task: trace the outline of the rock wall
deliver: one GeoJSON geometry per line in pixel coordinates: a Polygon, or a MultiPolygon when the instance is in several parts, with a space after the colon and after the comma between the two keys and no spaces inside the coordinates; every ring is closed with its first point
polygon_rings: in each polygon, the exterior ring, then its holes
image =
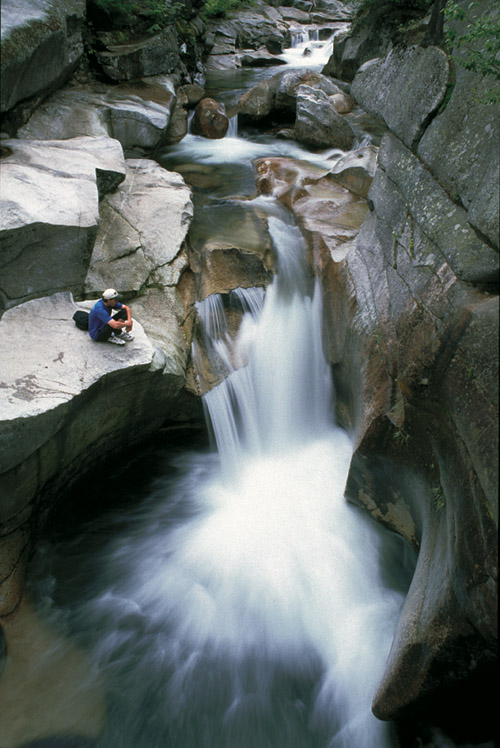
{"type": "Polygon", "coordinates": [[[378,520],[405,537],[418,553],[417,567],[396,634],[387,669],[374,700],[374,714],[383,719],[433,715],[438,722],[449,718],[464,729],[468,707],[491,728],[491,696],[497,637],[496,574],[498,510],[498,121],[495,110],[476,101],[485,81],[460,69],[452,93],[447,58],[439,48],[414,46],[390,51],[386,57],[369,61],[357,71],[350,93],[365,110],[381,118],[390,130],[382,139],[376,172],[368,196],[369,212],[351,250],[339,261],[324,251],[319,262],[323,275],[330,353],[339,401],[338,417],[354,434],[356,448],[347,485],[349,499],[370,512],[378,520]]]}

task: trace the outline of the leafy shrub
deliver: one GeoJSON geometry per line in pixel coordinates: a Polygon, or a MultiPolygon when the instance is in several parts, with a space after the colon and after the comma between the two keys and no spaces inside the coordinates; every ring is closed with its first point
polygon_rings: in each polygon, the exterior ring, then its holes
{"type": "Polygon", "coordinates": [[[447,22],[458,22],[449,27],[446,32],[446,42],[450,49],[454,49],[453,59],[460,65],[466,69],[487,77],[491,80],[491,87],[487,94],[480,99],[483,103],[496,103],[500,101],[500,9],[490,14],[481,13],[481,5],[475,0],[466,4],[460,4],[454,0],[448,0],[444,13],[447,22]]]}
{"type": "Polygon", "coordinates": [[[246,4],[241,2],[241,0],[205,0],[203,4],[202,15],[206,18],[210,18],[225,17],[228,12],[239,5],[246,4]]]}

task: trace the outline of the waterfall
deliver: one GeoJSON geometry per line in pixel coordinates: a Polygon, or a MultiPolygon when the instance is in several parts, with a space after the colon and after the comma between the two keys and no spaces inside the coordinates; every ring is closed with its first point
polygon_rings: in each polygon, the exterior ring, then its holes
{"type": "Polygon", "coordinates": [[[330,372],[322,351],[321,291],[304,262],[304,241],[296,226],[274,215],[267,219],[277,258],[277,274],[268,289],[238,289],[225,298],[214,294],[196,306],[210,345],[226,368],[226,379],[203,397],[217,443],[218,455],[191,454],[184,459],[181,476],[161,484],[155,491],[162,500],[137,515],[133,528],[118,539],[106,561],[107,576],[115,581],[77,614],[90,628],[101,632],[95,647],[96,666],[108,682],[115,719],[104,738],[106,748],[150,748],[167,745],[184,748],[384,748],[396,746],[390,725],[377,721],[370,711],[372,696],[382,674],[404,593],[386,585],[382,556],[392,544],[368,519],[346,503],[343,494],[352,448],[348,434],[335,426],[330,372]],[[225,309],[229,304],[245,313],[235,340],[230,339],[225,309]],[[238,358],[245,366],[232,366],[238,358]]]}
{"type": "Polygon", "coordinates": [[[238,136],[238,116],[237,114],[229,118],[229,123],[228,130],[225,137],[231,137],[233,138],[238,136]]]}
{"type": "MultiPolygon", "coordinates": [[[[213,294],[196,304],[206,354],[223,381],[204,395],[203,403],[217,450],[187,452],[165,459],[165,472],[153,479],[144,472],[145,495],[133,496],[132,508],[117,495],[116,514],[82,536],[86,554],[79,558],[70,547],[68,568],[84,569],[91,580],[76,602],[70,594],[69,620],[92,658],[96,681],[106,685],[107,722],[95,748],[398,748],[392,725],[378,721],[371,713],[372,697],[382,676],[409,579],[403,563],[404,543],[345,501],[344,490],[352,452],[350,436],[336,425],[330,368],[322,351],[322,289],[306,262],[303,236],[285,209],[271,195],[242,202],[265,214],[276,257],[276,275],[268,288],[238,288],[225,295],[213,294]],[[235,332],[235,310],[242,316],[235,332]]],[[[233,133],[234,117],[228,139],[212,140],[190,135],[171,148],[173,163],[222,167],[228,194],[245,194],[246,182],[241,176],[258,155],[305,157],[299,143],[244,140],[233,133]],[[226,165],[233,165],[241,180],[236,190],[226,165]]],[[[321,167],[331,165],[330,154],[307,154],[307,158],[321,167]]],[[[247,194],[254,194],[254,173],[247,194]]],[[[207,212],[221,208],[209,202],[207,212]]],[[[109,491],[117,491],[112,476],[109,491]]],[[[193,347],[193,362],[200,352],[193,347]]]]}

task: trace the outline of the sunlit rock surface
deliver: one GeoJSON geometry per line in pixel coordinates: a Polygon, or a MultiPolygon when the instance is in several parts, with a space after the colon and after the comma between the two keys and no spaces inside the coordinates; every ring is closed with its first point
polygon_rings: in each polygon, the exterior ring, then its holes
{"type": "Polygon", "coordinates": [[[127,157],[149,152],[161,143],[169,126],[176,99],[173,79],[168,76],[157,76],[144,80],[138,80],[133,83],[116,86],[96,85],[95,90],[82,86],[69,87],[55,93],[40,105],[30,118],[27,124],[20,128],[18,135],[22,138],[38,140],[68,139],[84,135],[93,137],[108,136],[119,141],[127,157]]]}
{"type": "MultiPolygon", "coordinates": [[[[71,318],[77,308],[89,309],[93,301],[75,304],[70,293],[59,294],[27,302],[6,311],[0,321],[0,384],[3,394],[0,407],[0,489],[2,496],[0,523],[2,535],[18,532],[30,519],[42,499],[73,480],[100,459],[136,442],[155,431],[167,420],[189,420],[196,410],[178,395],[185,382],[185,352],[178,338],[178,321],[175,314],[164,315],[161,322],[166,330],[162,338],[173,341],[172,347],[161,350],[152,344],[137,320],[133,327],[134,340],[122,346],[94,342],[87,333],[76,328],[71,318]]],[[[10,568],[2,569],[4,614],[14,608],[22,585],[18,583],[17,561],[12,567],[12,559],[22,562],[23,536],[16,535],[16,546],[4,561],[10,568]]],[[[145,318],[152,317],[156,310],[145,305],[145,318]]]]}
{"type": "Polygon", "coordinates": [[[85,283],[85,291],[89,294],[100,294],[104,288],[112,286],[127,294],[137,294],[147,287],[175,286],[188,263],[183,245],[193,214],[191,192],[180,175],[162,168],[156,162],[146,159],[130,159],[126,162],[126,178],[115,192],[106,196],[100,204],[100,221],[85,283]]]}
{"type": "Polygon", "coordinates": [[[124,179],[125,167],[122,149],[118,141],[105,137],[96,138],[83,137],[60,141],[3,140],[4,156],[2,160],[2,202],[0,240],[2,251],[0,262],[0,307],[7,308],[24,300],[66,289],[76,293],[81,292],[99,222],[99,197],[117,186],[124,179]]]}

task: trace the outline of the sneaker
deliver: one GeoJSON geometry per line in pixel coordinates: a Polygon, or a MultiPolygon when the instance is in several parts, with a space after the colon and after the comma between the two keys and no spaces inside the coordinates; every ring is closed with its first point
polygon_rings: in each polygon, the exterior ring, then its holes
{"type": "Polygon", "coordinates": [[[135,337],[129,333],[122,331],[117,337],[123,341],[128,342],[132,341],[135,337]]]}
{"type": "Polygon", "coordinates": [[[107,342],[112,343],[118,345],[125,345],[125,341],[121,339],[113,333],[112,332],[110,336],[107,341],[107,342]]]}

